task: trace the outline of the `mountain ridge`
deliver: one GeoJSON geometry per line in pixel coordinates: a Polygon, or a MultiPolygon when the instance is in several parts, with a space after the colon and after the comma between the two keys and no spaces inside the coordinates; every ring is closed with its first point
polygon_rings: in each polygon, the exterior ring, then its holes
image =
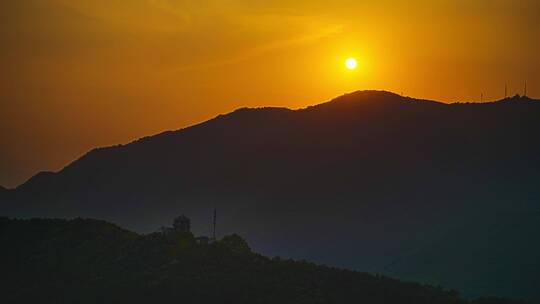
{"type": "Polygon", "coordinates": [[[34,178],[40,178],[43,176],[57,173],[63,170],[87,155],[91,153],[96,153],[105,150],[112,150],[135,144],[140,144],[152,139],[173,135],[179,132],[207,124],[223,118],[227,119],[239,115],[257,112],[289,112],[315,110],[329,106],[336,106],[340,103],[345,103],[349,101],[358,102],[358,97],[360,97],[360,102],[364,101],[379,101],[389,97],[393,97],[391,100],[394,105],[401,105],[406,102],[429,104],[439,106],[489,106],[520,102],[525,103],[531,102],[535,103],[540,101],[524,96],[517,95],[499,100],[481,103],[475,102],[462,102],[444,103],[439,101],[402,96],[392,92],[387,91],[369,90],[363,90],[345,94],[326,102],[297,109],[291,109],[284,107],[256,107],[252,108],[246,107],[242,107],[225,114],[220,114],[208,120],[193,125],[178,129],[165,131],[152,135],[144,136],[125,144],[118,144],[110,146],[98,147],[92,149],[58,171],[41,171],[31,177],[25,182],[15,187],[15,190],[28,182],[32,183],[34,178]]]}

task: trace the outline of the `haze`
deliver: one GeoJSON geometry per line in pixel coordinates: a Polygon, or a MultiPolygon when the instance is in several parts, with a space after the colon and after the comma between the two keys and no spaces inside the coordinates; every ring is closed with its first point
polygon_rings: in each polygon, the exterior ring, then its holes
{"type": "Polygon", "coordinates": [[[540,38],[540,1],[534,0],[376,1],[274,1],[74,0],[2,0],[0,6],[0,185],[14,187],[40,170],[57,170],[93,147],[121,143],[169,129],[177,129],[243,106],[282,106],[297,108],[321,102],[350,91],[365,89],[383,89],[416,97],[446,101],[479,101],[482,92],[485,100],[503,98],[505,82],[510,95],[523,93],[524,81],[528,82],[528,96],[540,96],[540,38]],[[352,72],[344,68],[343,62],[348,56],[358,59],[358,68],[352,72]]]}

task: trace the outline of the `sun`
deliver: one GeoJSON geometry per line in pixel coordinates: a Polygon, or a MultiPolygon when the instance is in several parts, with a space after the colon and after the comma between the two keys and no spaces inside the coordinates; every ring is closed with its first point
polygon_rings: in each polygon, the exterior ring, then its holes
{"type": "Polygon", "coordinates": [[[356,69],[357,65],[357,60],[354,58],[349,58],[345,60],[345,65],[347,69],[352,70],[356,69]]]}

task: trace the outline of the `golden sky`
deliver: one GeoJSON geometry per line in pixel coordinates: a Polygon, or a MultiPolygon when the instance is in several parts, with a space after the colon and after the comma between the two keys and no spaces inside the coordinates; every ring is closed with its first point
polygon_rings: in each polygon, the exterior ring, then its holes
{"type": "Polygon", "coordinates": [[[0,185],[14,187],[40,170],[57,170],[93,147],[123,143],[168,129],[177,129],[243,106],[284,106],[296,108],[321,102],[350,91],[365,89],[383,89],[411,96],[446,101],[479,100],[481,91],[487,100],[504,97],[504,83],[508,82],[509,94],[521,93],[526,79],[529,95],[540,96],[540,0],[410,0],[406,1],[292,0],[265,1],[255,0],[1,0],[0,5],[0,185]],[[358,68],[353,71],[345,70],[343,63],[348,56],[358,58],[358,68]]]}

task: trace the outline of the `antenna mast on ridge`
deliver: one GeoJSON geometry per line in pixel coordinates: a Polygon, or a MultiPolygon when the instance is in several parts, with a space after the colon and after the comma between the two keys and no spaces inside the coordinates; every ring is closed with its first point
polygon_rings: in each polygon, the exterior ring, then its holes
{"type": "Polygon", "coordinates": [[[216,238],[216,223],[217,213],[215,208],[214,207],[213,220],[213,233],[212,238],[215,242],[216,238]]]}
{"type": "Polygon", "coordinates": [[[527,95],[527,81],[525,81],[524,90],[524,95],[522,96],[526,97],[527,95]]]}
{"type": "Polygon", "coordinates": [[[507,83],[505,83],[505,92],[504,97],[506,100],[507,96],[507,83]]]}

